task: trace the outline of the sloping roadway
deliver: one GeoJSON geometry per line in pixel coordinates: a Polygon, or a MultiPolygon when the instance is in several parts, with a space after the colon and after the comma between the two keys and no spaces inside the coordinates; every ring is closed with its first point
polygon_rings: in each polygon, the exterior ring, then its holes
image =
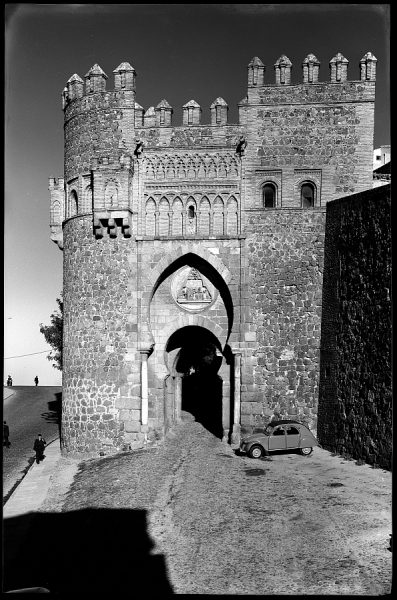
{"type": "Polygon", "coordinates": [[[3,420],[7,420],[10,430],[10,448],[3,447],[3,504],[7,499],[12,491],[24,477],[33,460],[34,455],[33,446],[36,436],[40,432],[48,443],[59,436],[61,405],[61,394],[62,388],[58,386],[14,386],[3,390],[3,420]]]}

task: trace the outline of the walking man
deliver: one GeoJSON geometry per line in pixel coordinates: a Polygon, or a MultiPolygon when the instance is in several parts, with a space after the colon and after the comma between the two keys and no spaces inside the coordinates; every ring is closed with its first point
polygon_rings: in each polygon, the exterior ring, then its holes
{"type": "Polygon", "coordinates": [[[6,446],[8,449],[10,445],[9,438],[9,427],[6,422],[5,420],[3,423],[3,446],[6,446]]]}
{"type": "Polygon", "coordinates": [[[7,386],[12,386],[12,379],[11,375],[8,375],[7,384],[7,386]]]}
{"type": "Polygon", "coordinates": [[[38,436],[35,440],[33,449],[35,450],[36,454],[36,463],[39,464],[40,460],[43,460],[44,456],[44,450],[46,445],[46,441],[43,439],[41,434],[38,434],[38,436]]]}
{"type": "Polygon", "coordinates": [[[38,376],[36,374],[36,377],[34,379],[35,385],[37,386],[39,382],[38,376]]]}

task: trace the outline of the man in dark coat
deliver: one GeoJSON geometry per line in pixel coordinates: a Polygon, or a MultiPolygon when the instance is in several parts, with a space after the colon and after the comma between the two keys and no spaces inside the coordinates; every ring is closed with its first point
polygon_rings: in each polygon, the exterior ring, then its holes
{"type": "Polygon", "coordinates": [[[38,385],[39,381],[37,374],[35,378],[34,377],[34,382],[36,386],[38,385]]]}
{"type": "Polygon", "coordinates": [[[6,446],[8,449],[10,445],[9,438],[9,427],[6,422],[5,420],[3,423],[3,446],[6,446]]]}
{"type": "Polygon", "coordinates": [[[46,445],[46,441],[43,439],[41,434],[38,434],[38,436],[35,440],[33,449],[35,450],[36,454],[36,463],[38,464],[44,457],[44,450],[46,445]]]}

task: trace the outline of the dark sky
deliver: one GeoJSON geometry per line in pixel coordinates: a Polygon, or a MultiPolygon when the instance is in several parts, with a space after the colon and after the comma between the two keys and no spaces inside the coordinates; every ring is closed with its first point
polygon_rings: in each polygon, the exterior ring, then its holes
{"type": "MultiPolygon", "coordinates": [[[[274,62],[285,53],[293,63],[292,84],[302,81],[302,60],[311,52],[320,60],[320,81],[329,81],[329,61],[339,50],[349,61],[348,79],[359,79],[359,61],[368,50],[378,58],[374,147],[390,143],[389,36],[389,5],[375,4],[219,4],[91,4],[7,4],[6,11],[5,97],[6,101],[6,182],[5,213],[6,357],[44,350],[47,346],[37,328],[40,321],[48,322],[62,287],[62,254],[49,238],[49,205],[48,178],[63,176],[63,114],[61,108],[61,93],[69,77],[76,73],[82,77],[97,62],[108,75],[108,90],[113,86],[113,71],[122,61],[128,61],[137,70],[137,101],[146,109],[165,97],[174,109],[173,124],[181,123],[181,106],[193,98],[203,108],[202,123],[209,122],[209,105],[220,95],[229,105],[229,122],[237,122],[237,104],[246,94],[247,66],[252,57],[257,56],[266,64],[265,82],[274,83],[274,62]]],[[[29,380],[31,369],[42,368],[49,380],[58,374],[42,356],[6,361],[6,367],[29,380]]]]}

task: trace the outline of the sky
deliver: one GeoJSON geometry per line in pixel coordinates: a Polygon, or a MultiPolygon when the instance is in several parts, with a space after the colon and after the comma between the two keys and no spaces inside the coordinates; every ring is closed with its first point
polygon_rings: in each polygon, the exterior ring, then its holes
{"type": "Polygon", "coordinates": [[[329,61],[339,51],[349,60],[348,79],[359,80],[359,61],[368,50],[378,58],[376,92],[374,148],[390,143],[390,5],[382,4],[28,4],[6,4],[5,53],[5,182],[4,241],[4,382],[11,373],[14,385],[32,385],[37,374],[41,385],[61,385],[61,373],[45,358],[51,349],[39,331],[39,323],[49,324],[62,288],[62,253],[50,239],[48,178],[63,177],[63,116],[60,96],[68,79],[76,72],[82,78],[95,63],[99,64],[108,76],[107,89],[113,88],[113,69],[126,60],[137,72],[137,100],[146,110],[165,98],[174,109],[173,125],[181,124],[183,104],[194,98],[202,107],[202,124],[210,121],[210,104],[221,95],[229,105],[229,122],[237,124],[237,104],[247,93],[247,65],[255,55],[266,65],[265,82],[274,83],[274,64],[281,54],[286,54],[293,63],[292,83],[302,82],[302,61],[310,53],[314,53],[321,63],[319,81],[329,81],[329,61]]]}

